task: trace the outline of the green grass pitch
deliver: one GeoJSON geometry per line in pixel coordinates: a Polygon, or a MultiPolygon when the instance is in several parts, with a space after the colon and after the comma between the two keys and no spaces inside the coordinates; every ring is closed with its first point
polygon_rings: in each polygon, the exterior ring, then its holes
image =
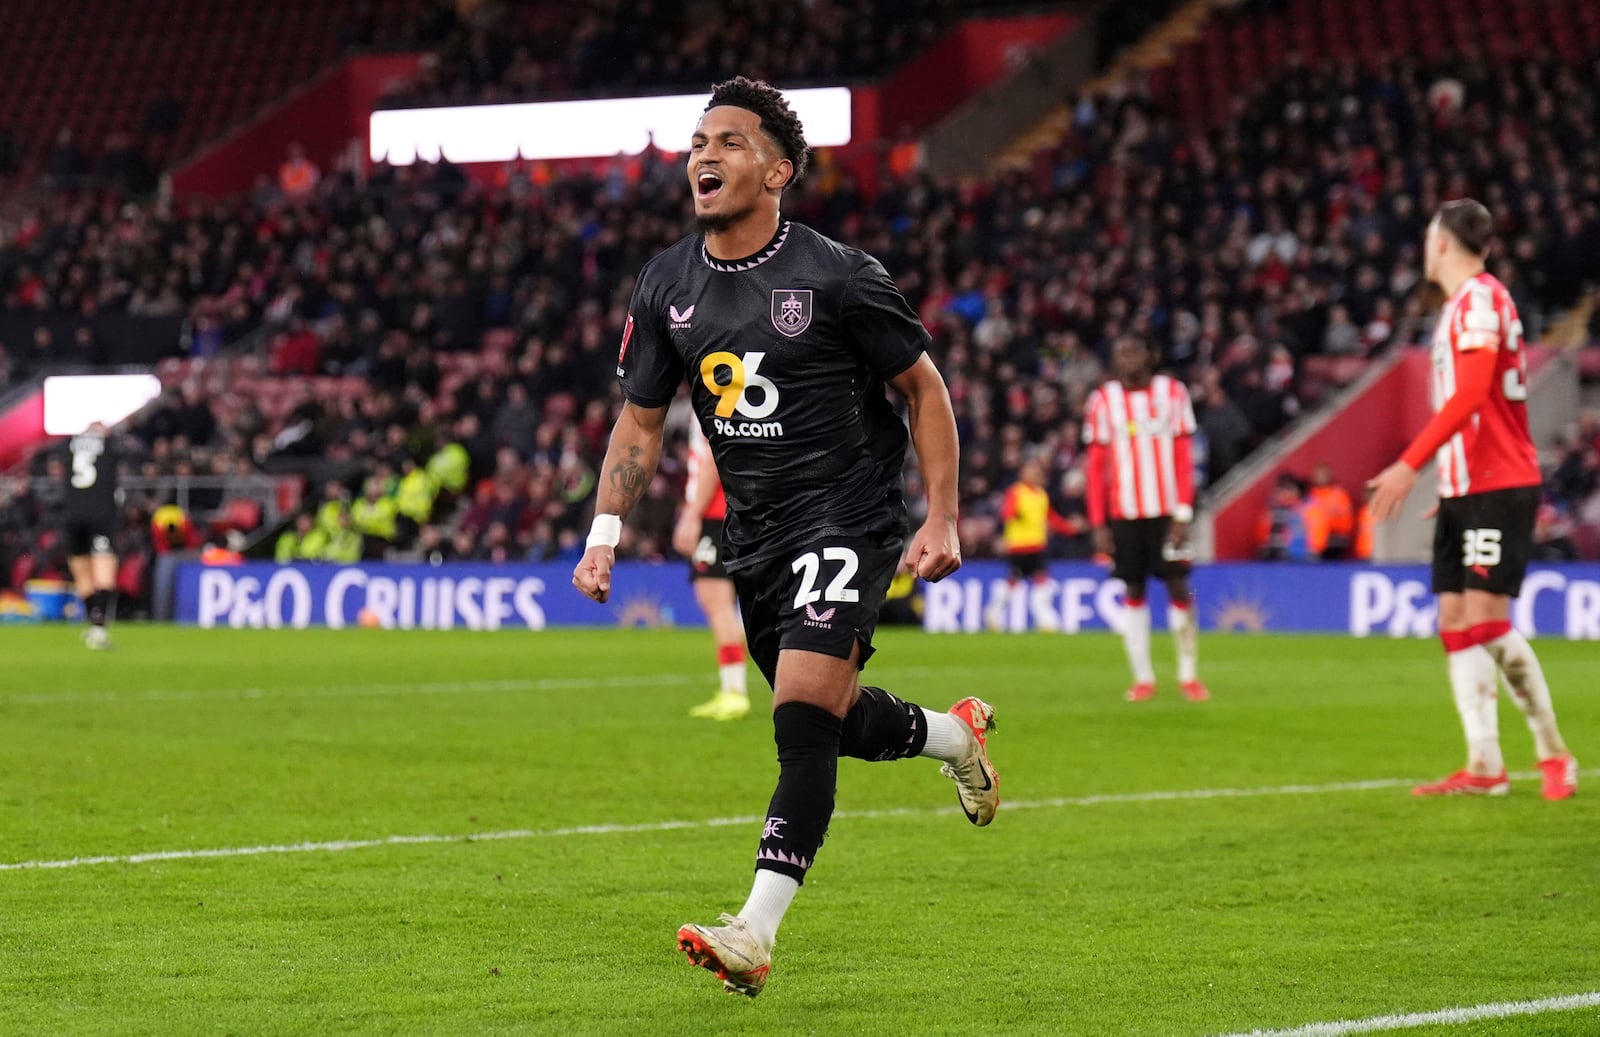
{"type": "MultiPolygon", "coordinates": [[[[768,990],[754,1001],[731,997],[674,951],[675,927],[741,906],[776,769],[764,685],[748,721],[715,725],[686,716],[712,689],[709,641],[700,630],[463,633],[208,631],[126,626],[111,653],[86,653],[69,627],[0,629],[0,1034],[1129,1034],[1190,1037],[1589,992],[1600,987],[1600,794],[1547,804],[1527,777],[1503,800],[1420,801],[1406,787],[1459,766],[1461,738],[1436,643],[1323,637],[1209,636],[1201,644],[1212,703],[1184,703],[1169,678],[1153,704],[1128,706],[1120,644],[1106,635],[946,637],[885,631],[869,677],[903,696],[939,709],[972,692],[996,704],[999,726],[990,744],[1005,798],[993,827],[971,829],[932,760],[840,764],[839,816],[780,936],[768,990]],[[94,863],[85,858],[342,842],[377,845],[94,863]]],[[[1581,760],[1600,764],[1595,646],[1539,641],[1566,734],[1581,760]]],[[[1600,1008],[1407,1031],[1414,1034],[1591,1035],[1600,1032],[1600,1008]]],[[[1531,739],[1507,703],[1501,733],[1512,770],[1532,769],[1531,739]]]]}

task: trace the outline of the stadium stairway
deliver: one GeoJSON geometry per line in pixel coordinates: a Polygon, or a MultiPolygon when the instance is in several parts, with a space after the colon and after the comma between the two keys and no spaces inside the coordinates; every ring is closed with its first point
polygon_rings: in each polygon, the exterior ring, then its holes
{"type": "Polygon", "coordinates": [[[1586,296],[1552,323],[1543,336],[1546,345],[1562,348],[1578,348],[1589,345],[1588,327],[1596,307],[1596,301],[1600,294],[1586,296]]]}
{"type": "MultiPolygon", "coordinates": [[[[1131,47],[1116,57],[1106,69],[1078,84],[1075,90],[1085,94],[1097,93],[1135,72],[1171,63],[1183,45],[1199,38],[1203,28],[1218,0],[1188,0],[1131,47]]],[[[997,153],[990,164],[990,170],[996,173],[1026,168],[1036,153],[1057,143],[1066,135],[1073,122],[1074,112],[1070,102],[1053,103],[1046,112],[997,153]]]]}
{"type": "Polygon", "coordinates": [[[1096,23],[1110,3],[1102,2],[1084,6],[1083,16],[1075,26],[1010,75],[982,89],[929,130],[924,139],[923,155],[928,170],[936,175],[980,175],[990,168],[990,159],[1059,107],[1060,98],[1079,90],[1094,68],[1096,23]]]}

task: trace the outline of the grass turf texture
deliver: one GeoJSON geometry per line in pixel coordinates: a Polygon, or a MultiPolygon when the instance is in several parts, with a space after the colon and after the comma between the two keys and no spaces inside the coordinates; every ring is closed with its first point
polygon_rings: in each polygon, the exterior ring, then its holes
{"type": "MultiPolygon", "coordinates": [[[[1093,795],[1434,778],[1459,765],[1463,750],[1437,646],[1418,641],[1208,636],[1201,667],[1216,699],[1190,705],[1167,679],[1155,703],[1128,706],[1120,644],[1108,636],[940,637],[890,631],[870,672],[875,682],[937,709],[970,692],[994,702],[1001,725],[991,744],[1007,801],[993,828],[971,829],[933,761],[840,764],[839,818],[781,933],[769,988],[756,1002],[731,997],[673,950],[675,926],[739,908],[747,889],[760,822],[36,870],[0,870],[0,1033],[1106,1034],[1199,1035],[1594,991],[1600,932],[1599,796],[1550,805],[1526,779],[1503,800],[1416,800],[1403,788],[1163,801],[1049,804],[1093,795]]],[[[69,627],[0,630],[0,863],[419,834],[445,835],[760,816],[776,774],[764,686],[748,721],[716,724],[686,716],[713,688],[703,631],[596,631],[531,634],[221,631],[122,626],[113,653],[86,653],[69,627]]],[[[1593,645],[1538,642],[1567,735],[1582,759],[1600,762],[1593,645]]],[[[1408,1032],[1578,1035],[1600,1030],[1598,1010],[1408,1032]]],[[[1531,769],[1532,749],[1519,715],[1502,708],[1503,739],[1512,769],[1531,769]]]]}

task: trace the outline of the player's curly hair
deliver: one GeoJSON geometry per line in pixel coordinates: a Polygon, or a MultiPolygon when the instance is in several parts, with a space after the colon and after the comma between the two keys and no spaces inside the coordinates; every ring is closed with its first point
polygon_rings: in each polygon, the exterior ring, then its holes
{"type": "Polygon", "coordinates": [[[713,86],[711,96],[705,110],[720,106],[731,106],[746,109],[758,115],[762,129],[780,148],[793,167],[793,173],[784,190],[800,184],[806,174],[809,158],[809,149],[806,143],[801,122],[779,90],[763,81],[737,76],[713,86]]]}

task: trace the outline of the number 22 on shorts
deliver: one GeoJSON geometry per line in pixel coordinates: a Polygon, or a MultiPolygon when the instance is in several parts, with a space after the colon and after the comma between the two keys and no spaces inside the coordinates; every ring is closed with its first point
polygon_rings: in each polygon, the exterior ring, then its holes
{"type": "Polygon", "coordinates": [[[822,550],[820,558],[815,550],[801,555],[794,560],[791,567],[793,572],[801,576],[801,583],[792,607],[799,609],[820,600],[842,603],[853,603],[860,600],[860,592],[848,585],[859,569],[859,558],[854,550],[844,547],[827,547],[822,550]],[[820,574],[823,561],[840,563],[840,568],[824,590],[818,590],[816,586],[820,574]]]}

